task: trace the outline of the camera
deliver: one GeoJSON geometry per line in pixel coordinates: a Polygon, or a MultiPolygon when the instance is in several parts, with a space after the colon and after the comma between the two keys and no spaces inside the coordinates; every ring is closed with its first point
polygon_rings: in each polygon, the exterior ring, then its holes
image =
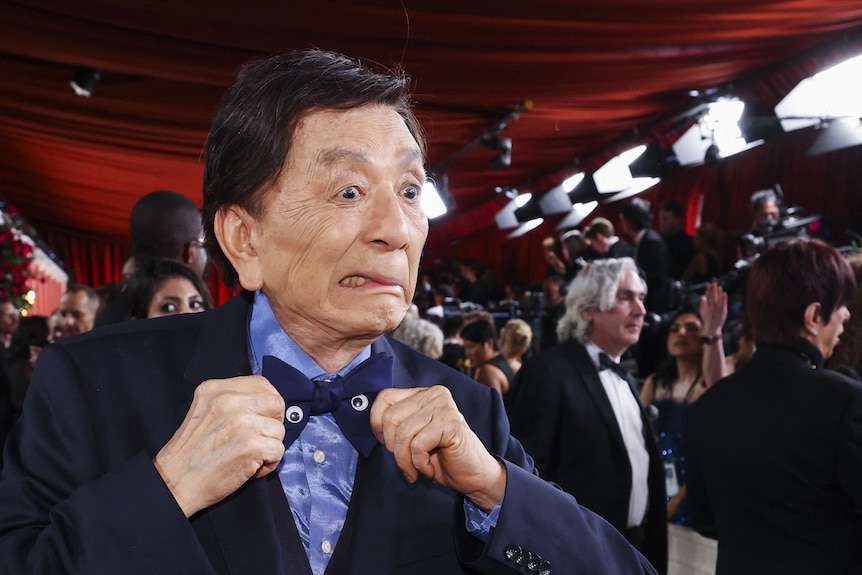
{"type": "Polygon", "coordinates": [[[765,249],[773,245],[801,237],[808,237],[809,228],[821,221],[822,216],[818,214],[806,217],[802,208],[794,206],[787,209],[779,219],[771,221],[757,229],[741,235],[740,240],[741,253],[743,258],[749,259],[758,255],[765,249]]]}

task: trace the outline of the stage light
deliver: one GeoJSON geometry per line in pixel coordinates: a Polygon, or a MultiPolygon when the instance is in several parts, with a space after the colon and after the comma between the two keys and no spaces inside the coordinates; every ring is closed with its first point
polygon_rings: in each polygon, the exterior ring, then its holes
{"type": "Polygon", "coordinates": [[[575,204],[569,214],[562,220],[558,223],[555,229],[560,230],[576,227],[578,225],[598,207],[598,201],[593,201],[575,204]]]}
{"type": "Polygon", "coordinates": [[[531,231],[543,223],[543,218],[536,218],[523,223],[519,227],[505,237],[508,239],[512,239],[520,237],[527,233],[531,231]]]}
{"type": "Polygon", "coordinates": [[[862,126],[858,117],[842,117],[826,121],[817,138],[811,147],[808,152],[808,156],[814,156],[862,144],[862,126]]]}
{"type": "Polygon", "coordinates": [[[591,201],[598,198],[600,194],[596,191],[595,183],[591,175],[581,172],[571,176],[544,194],[539,200],[539,204],[542,214],[546,216],[570,212],[576,203],[591,201]]]}
{"type": "Polygon", "coordinates": [[[512,152],[512,142],[511,138],[501,138],[498,133],[482,139],[480,143],[484,147],[493,150],[498,151],[499,155],[492,160],[491,165],[492,169],[499,169],[511,166],[512,152]]]}
{"type": "Polygon", "coordinates": [[[862,54],[844,61],[799,82],[775,107],[775,115],[781,119],[782,128],[787,132],[811,126],[819,126],[821,120],[842,117],[862,117],[862,84],[858,81],[862,74],[862,54]]]}
{"type": "Polygon", "coordinates": [[[91,97],[95,90],[97,84],[101,77],[101,70],[93,68],[84,67],[80,67],[75,69],[73,76],[69,83],[77,95],[83,97],[91,97]]]}
{"type": "Polygon", "coordinates": [[[519,222],[515,214],[516,210],[528,203],[533,195],[529,193],[514,196],[495,216],[495,219],[498,229],[502,230],[507,229],[514,228],[519,226],[519,222]]]}
{"type": "MultiPolygon", "coordinates": [[[[538,218],[539,219],[543,217],[542,211],[538,201],[531,196],[530,196],[527,201],[523,202],[514,212],[517,221],[522,223],[530,221],[538,218]]],[[[517,202],[517,197],[515,201],[517,202]]]]}
{"type": "Polygon", "coordinates": [[[700,165],[707,161],[716,162],[723,158],[752,148],[762,144],[763,140],[748,141],[744,138],[740,123],[746,104],[737,98],[721,98],[707,105],[707,111],[671,146],[680,166],[700,165]]]}
{"type": "Polygon", "coordinates": [[[435,219],[447,213],[449,209],[454,208],[455,204],[454,199],[448,189],[448,176],[444,173],[437,178],[431,177],[427,178],[422,190],[420,198],[420,202],[424,212],[429,219],[435,219]]]}

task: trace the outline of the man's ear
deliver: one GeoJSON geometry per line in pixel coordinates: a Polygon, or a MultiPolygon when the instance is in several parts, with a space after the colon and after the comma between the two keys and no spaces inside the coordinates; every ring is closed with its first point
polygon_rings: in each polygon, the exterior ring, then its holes
{"type": "Polygon", "coordinates": [[[254,291],[262,289],[263,281],[259,259],[252,241],[254,228],[256,221],[247,211],[236,205],[229,205],[218,210],[214,219],[214,231],[218,242],[223,252],[238,274],[240,284],[245,290],[254,291]]]}

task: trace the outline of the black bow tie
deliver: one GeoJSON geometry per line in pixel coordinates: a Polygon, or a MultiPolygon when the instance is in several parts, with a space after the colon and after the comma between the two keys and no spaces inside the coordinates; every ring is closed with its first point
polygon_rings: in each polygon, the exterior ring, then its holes
{"type": "Polygon", "coordinates": [[[612,359],[608,354],[601,352],[599,355],[599,371],[609,369],[616,373],[619,377],[629,382],[631,376],[628,371],[612,359]]]}
{"type": "Polygon", "coordinates": [[[273,356],[263,356],[262,375],[270,381],[284,398],[286,407],[284,444],[287,449],[296,439],[312,415],[319,415],[331,412],[343,434],[359,452],[368,457],[378,443],[371,429],[369,421],[370,407],[379,390],[392,386],[394,360],[389,354],[379,353],[373,355],[343,377],[337,376],[330,379],[312,381],[296,369],[273,356]]]}

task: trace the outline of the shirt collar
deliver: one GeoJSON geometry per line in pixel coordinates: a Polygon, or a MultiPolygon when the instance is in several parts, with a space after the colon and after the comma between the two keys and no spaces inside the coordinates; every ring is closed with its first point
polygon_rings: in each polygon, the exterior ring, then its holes
{"type": "MultiPolygon", "coordinates": [[[[249,347],[249,360],[254,374],[260,374],[262,369],[262,358],[266,355],[274,356],[295,368],[310,379],[324,375],[330,375],[314,361],[281,327],[275,316],[268,299],[260,290],[254,293],[254,302],[250,309],[247,326],[249,347]]],[[[371,347],[369,346],[363,350],[346,366],[337,373],[342,376],[371,355],[371,347]]]]}
{"type": "Polygon", "coordinates": [[[600,370],[599,354],[604,353],[613,359],[614,362],[619,363],[620,357],[622,356],[613,356],[603,350],[596,344],[591,340],[589,340],[584,344],[588,354],[592,361],[595,367],[600,370]]]}

